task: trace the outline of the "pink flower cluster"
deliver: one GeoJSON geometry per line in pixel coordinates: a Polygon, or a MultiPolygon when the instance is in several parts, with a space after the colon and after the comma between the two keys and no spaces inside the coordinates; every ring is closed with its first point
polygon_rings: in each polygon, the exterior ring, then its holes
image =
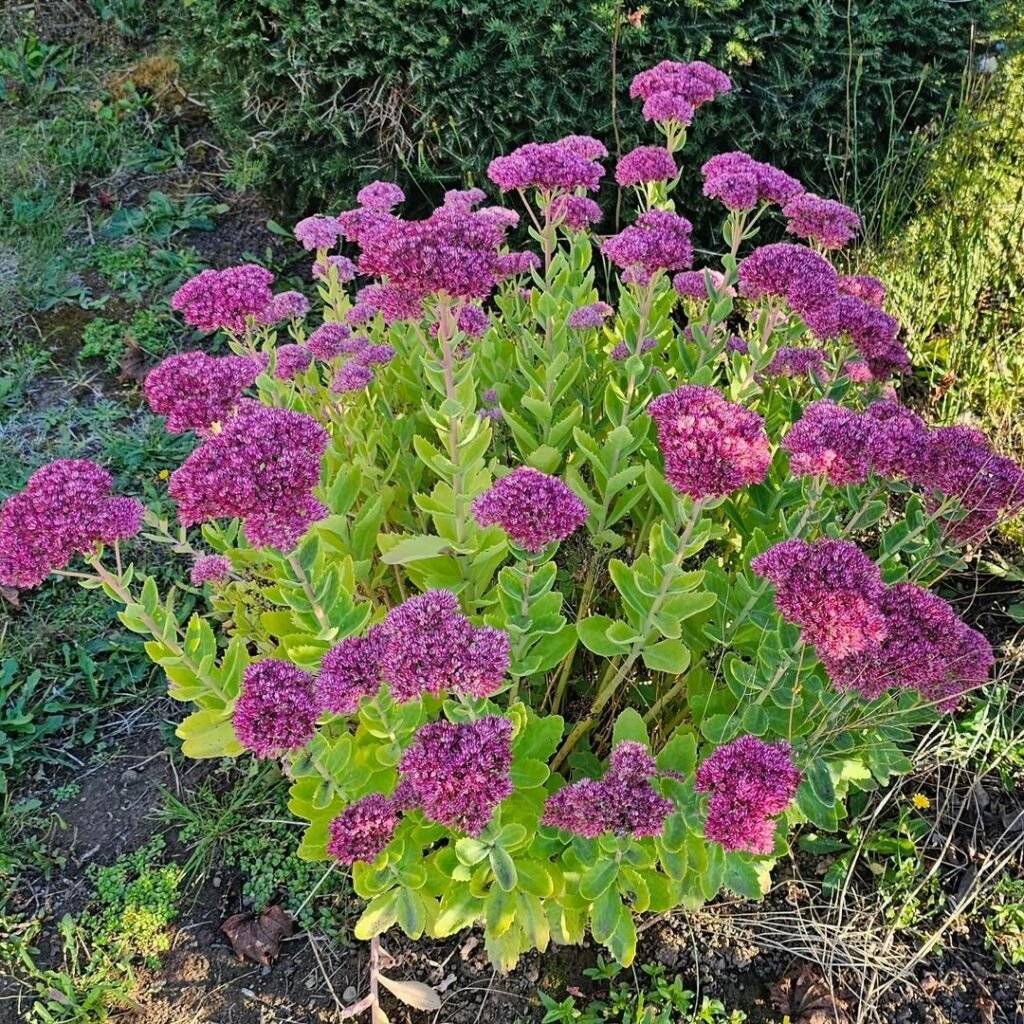
{"type": "Polygon", "coordinates": [[[233,571],[232,563],[228,557],[221,555],[205,555],[195,558],[190,573],[190,581],[193,586],[201,586],[206,583],[222,584],[229,579],[233,571]]]}
{"type": "Polygon", "coordinates": [[[965,693],[984,685],[994,664],[992,649],[983,635],[964,624],[945,600],[914,584],[902,583],[886,588],[876,565],[852,543],[822,539],[812,544],[791,539],[756,557],[751,567],[776,585],[776,604],[783,617],[801,626],[804,639],[811,644],[837,688],[856,691],[868,699],[875,699],[889,688],[913,689],[944,710],[955,710],[965,693]]]}
{"type": "Polygon", "coordinates": [[[587,507],[561,480],[529,467],[520,467],[498,481],[486,492],[475,499],[472,505],[472,514],[481,526],[499,525],[516,545],[532,553],[538,553],[552,543],[565,539],[586,522],[589,514],[587,507]]]}
{"type": "Polygon", "coordinates": [[[514,789],[510,776],[512,723],[501,716],[489,715],[472,722],[456,724],[445,721],[429,723],[420,728],[411,746],[405,751],[399,764],[401,803],[406,806],[420,806],[428,819],[471,836],[479,835],[491,820],[495,809],[514,789]]]}
{"type": "Polygon", "coordinates": [[[803,640],[814,647],[820,655],[838,659],[872,648],[886,636],[886,626],[880,603],[886,589],[877,565],[854,544],[846,541],[823,539],[810,543],[797,538],[776,545],[754,559],[751,564],[754,571],[775,585],[777,608],[785,619],[800,626],[803,640]]]}
{"type": "Polygon", "coordinates": [[[781,741],[770,745],[749,734],[719,748],[701,764],[696,773],[696,791],[710,795],[705,831],[706,838],[719,844],[727,851],[744,851],[758,855],[770,855],[774,848],[775,818],[789,807],[803,778],[802,772],[793,765],[789,744],[781,741]]]}
{"type": "Polygon", "coordinates": [[[616,182],[623,187],[638,185],[662,181],[666,182],[676,178],[679,172],[672,154],[663,146],[640,146],[620,158],[615,173],[616,182]]]}
{"type": "Polygon", "coordinates": [[[879,604],[886,624],[886,636],[881,642],[847,658],[821,658],[829,675],[837,687],[858,692],[867,699],[876,699],[888,688],[916,689],[925,700],[936,704],[942,710],[953,711],[960,705],[965,694],[984,685],[995,663],[992,648],[983,635],[965,624],[945,600],[914,584],[901,582],[888,589],[879,604]]]}
{"type": "Polygon", "coordinates": [[[267,659],[248,665],[245,670],[241,691],[234,708],[232,720],[237,739],[260,759],[275,758],[302,749],[313,737],[320,712],[313,677],[289,662],[267,659]]]}
{"type": "Polygon", "coordinates": [[[180,520],[185,527],[219,517],[243,518],[247,540],[255,546],[272,545],[282,550],[292,550],[312,523],[326,517],[327,510],[311,493],[319,482],[321,457],[328,443],[328,434],[315,419],[297,412],[250,403],[239,410],[220,433],[207,438],[170,477],[169,494],[178,502],[180,520]]]}
{"type": "MultiPolygon", "coordinates": [[[[351,354],[346,346],[352,337],[352,329],[346,324],[335,322],[326,322],[317,327],[308,337],[306,346],[313,358],[322,362],[330,362],[345,354],[351,354]]],[[[359,339],[363,341],[368,339],[359,339]]]]}
{"type": "Polygon", "coordinates": [[[313,361],[313,354],[306,346],[295,344],[280,345],[275,348],[275,363],[274,374],[277,379],[285,381],[293,380],[300,373],[307,369],[313,361]]]}
{"type": "Polygon", "coordinates": [[[627,741],[618,745],[611,754],[609,769],[601,780],[585,779],[566,786],[548,798],[541,824],[590,838],[596,838],[608,832],[640,838],[663,835],[666,818],[674,811],[674,805],[654,788],[650,780],[658,774],[654,760],[645,746],[637,742],[627,741]]]}
{"type": "MultiPolygon", "coordinates": [[[[713,296],[709,288],[709,277],[711,287],[716,292],[720,292],[725,282],[725,277],[721,272],[708,268],[699,270],[685,271],[673,276],[673,289],[681,296],[705,301],[713,296]]],[[[735,290],[730,287],[725,293],[730,296],[735,296],[735,290]]]]}
{"type": "Polygon", "coordinates": [[[623,278],[627,283],[647,284],[655,273],[661,270],[680,270],[688,268],[692,264],[693,252],[690,236],[693,227],[687,219],[667,211],[651,210],[640,215],[636,222],[604,240],[602,250],[607,258],[624,271],[623,278]]]}
{"type": "Polygon", "coordinates": [[[579,232],[584,230],[600,221],[602,217],[601,207],[591,198],[562,193],[554,197],[550,205],[549,214],[554,223],[570,231],[579,232]]]}
{"type": "Polygon", "coordinates": [[[838,274],[826,259],[804,246],[786,243],[774,243],[757,248],[739,263],[739,292],[747,298],[780,297],[785,299],[796,313],[805,318],[831,308],[836,301],[838,286],[838,274]]]}
{"type": "MultiPolygon", "coordinates": [[[[628,343],[624,341],[615,345],[610,353],[611,358],[617,362],[621,362],[629,359],[633,352],[628,343]]],[[[642,354],[654,350],[657,346],[657,339],[650,337],[642,340],[638,354],[642,354]]]]}
{"type": "Polygon", "coordinates": [[[136,499],[111,496],[113,482],[109,473],[95,463],[85,460],[58,460],[36,470],[29,479],[24,490],[7,498],[0,509],[0,584],[18,588],[36,588],[52,571],[64,569],[76,554],[88,554],[101,544],[109,544],[134,536],[141,527],[143,507],[136,499]]]}
{"type": "Polygon", "coordinates": [[[546,192],[572,192],[578,189],[597,191],[605,170],[598,161],[608,156],[606,147],[598,140],[585,136],[570,136],[551,143],[529,143],[504,156],[493,159],[487,170],[488,177],[503,192],[533,188],[546,192]]]}
{"type": "Polygon", "coordinates": [[[722,496],[747,485],[759,483],[764,479],[771,461],[771,451],[763,420],[757,413],[728,401],[714,388],[685,385],[674,391],[660,396],[649,404],[648,413],[657,425],[659,445],[664,458],[666,478],[675,489],[696,499],[722,496]]]}
{"type": "Polygon", "coordinates": [[[910,370],[909,355],[898,339],[900,325],[897,319],[868,302],[851,295],[839,294],[831,305],[821,310],[813,311],[804,318],[814,334],[823,340],[847,336],[867,363],[876,379],[885,379],[895,373],[910,370]]]}
{"type": "Polygon", "coordinates": [[[817,243],[826,249],[840,249],[853,239],[860,228],[860,220],[856,213],[841,203],[809,193],[804,193],[791,198],[783,207],[783,213],[787,220],[787,232],[817,243]]]}
{"type": "Polygon", "coordinates": [[[401,703],[414,700],[427,693],[437,696],[448,690],[485,698],[500,689],[511,660],[508,633],[488,626],[476,627],[461,613],[457,597],[448,591],[436,590],[411,598],[389,612],[386,618],[362,637],[349,637],[323,658],[318,684],[323,705],[337,714],[353,714],[363,696],[375,694],[385,679],[389,684],[392,697],[401,703]]]}
{"type": "Polygon", "coordinates": [[[341,233],[340,227],[336,217],[317,215],[303,219],[296,224],[294,232],[296,238],[306,250],[327,250],[334,247],[341,233]]]}
{"type": "Polygon", "coordinates": [[[911,482],[932,493],[936,492],[959,501],[960,512],[946,517],[947,534],[962,543],[976,543],[1002,519],[1024,508],[1024,469],[1010,458],[995,453],[984,433],[965,427],[941,427],[928,434],[911,465],[907,466],[907,475],[911,482]]]}
{"type": "Polygon", "coordinates": [[[602,300],[576,308],[568,317],[567,324],[570,328],[580,330],[601,328],[606,319],[614,313],[613,308],[602,300]]]}
{"type": "Polygon", "coordinates": [[[187,323],[204,332],[213,332],[220,329],[236,334],[242,334],[250,322],[256,320],[273,299],[271,288],[275,276],[269,271],[252,263],[219,270],[206,270],[189,280],[176,291],[171,302],[172,308],[182,314],[187,323]]]}
{"type": "Polygon", "coordinates": [[[784,377],[789,378],[808,377],[824,381],[826,374],[825,361],[826,353],[821,349],[810,347],[780,347],[775,353],[771,361],[764,371],[768,377],[784,377]]]}
{"type": "Polygon", "coordinates": [[[752,210],[760,203],[784,204],[804,191],[799,181],[768,163],[757,161],[744,152],[729,152],[714,156],[703,165],[704,186],[703,191],[706,197],[720,199],[728,209],[738,211],[752,210]]]}
{"type": "Polygon", "coordinates": [[[882,308],[886,295],[886,286],[878,279],[870,275],[850,275],[839,277],[839,293],[857,298],[877,308],[882,308]]]}
{"type": "Polygon", "coordinates": [[[272,296],[271,300],[260,312],[257,317],[257,321],[260,325],[270,327],[275,326],[289,320],[300,320],[309,312],[310,306],[309,300],[303,295],[296,291],[286,291],[272,296]]]}
{"type": "Polygon", "coordinates": [[[353,803],[331,821],[326,851],[328,855],[342,863],[351,865],[358,861],[370,863],[380,854],[391,841],[400,821],[399,811],[394,801],[379,793],[372,793],[353,803]]]}
{"type": "Polygon", "coordinates": [[[635,76],[630,87],[630,97],[644,99],[643,112],[645,119],[660,122],[672,121],[684,125],[690,125],[696,108],[731,90],[732,82],[726,74],[701,60],[687,64],[664,60],[657,65],[635,76]]]}
{"type": "Polygon", "coordinates": [[[245,389],[252,386],[260,372],[260,366],[253,360],[238,356],[212,357],[202,351],[180,353],[167,357],[147,375],[142,389],[153,412],[167,416],[167,432],[175,434],[193,430],[201,434],[207,432],[213,425],[228,420],[235,412],[245,389]]]}

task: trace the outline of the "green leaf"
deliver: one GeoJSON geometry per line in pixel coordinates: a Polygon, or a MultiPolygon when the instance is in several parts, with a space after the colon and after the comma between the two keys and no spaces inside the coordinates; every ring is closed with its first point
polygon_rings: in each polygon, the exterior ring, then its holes
{"type": "Polygon", "coordinates": [[[677,772],[688,777],[693,771],[696,764],[696,755],[697,745],[696,738],[692,732],[677,729],[657,756],[656,763],[660,772],[677,772]]]}
{"type": "Polygon", "coordinates": [[[642,653],[643,660],[647,668],[653,671],[658,671],[673,675],[679,675],[686,671],[690,663],[690,650],[678,639],[666,639],[645,648],[642,653]]]}
{"type": "Polygon", "coordinates": [[[209,709],[195,712],[186,718],[177,728],[176,734],[182,741],[182,753],[188,758],[201,759],[239,756],[246,749],[238,740],[231,720],[224,709],[209,709]]]}
{"type": "Polygon", "coordinates": [[[603,615],[594,615],[582,620],[577,623],[577,630],[581,641],[587,649],[596,654],[606,657],[611,657],[623,653],[630,645],[609,639],[607,635],[609,629],[616,625],[615,621],[603,615]]]}
{"type": "Polygon", "coordinates": [[[641,715],[634,708],[625,708],[616,718],[613,729],[612,742],[613,748],[626,741],[633,741],[649,747],[650,743],[647,728],[641,715]]]}
{"type": "Polygon", "coordinates": [[[354,926],[353,933],[356,938],[362,941],[366,941],[388,930],[397,920],[396,908],[400,893],[408,890],[394,889],[371,900],[354,926]]]}
{"type": "Polygon", "coordinates": [[[580,895],[589,902],[594,902],[613,885],[619,874],[619,863],[612,858],[602,858],[593,865],[581,876],[579,886],[580,895]]]}
{"type": "Polygon", "coordinates": [[[406,538],[380,556],[381,563],[390,564],[405,564],[434,557],[451,552],[451,542],[441,537],[429,535],[419,535],[406,538]]]}
{"type": "Polygon", "coordinates": [[[824,805],[830,805],[836,803],[836,792],[831,772],[827,763],[820,757],[808,764],[806,770],[807,779],[813,789],[816,796],[824,805]]]}
{"type": "Polygon", "coordinates": [[[513,761],[510,775],[513,785],[518,789],[533,789],[544,785],[550,774],[548,766],[542,761],[530,758],[513,761]]]}
{"type": "Polygon", "coordinates": [[[622,908],[617,924],[605,943],[615,960],[624,966],[629,966],[635,958],[637,942],[637,933],[633,915],[628,909],[622,908]]]}
{"type": "Polygon", "coordinates": [[[507,851],[501,847],[495,847],[490,850],[490,865],[498,885],[507,892],[511,892],[516,886],[518,877],[514,861],[507,851]]]}

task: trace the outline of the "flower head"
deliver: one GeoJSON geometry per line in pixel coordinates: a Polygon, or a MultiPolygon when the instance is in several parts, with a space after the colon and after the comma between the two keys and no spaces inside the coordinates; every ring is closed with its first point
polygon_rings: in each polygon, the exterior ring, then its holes
{"type": "Polygon", "coordinates": [[[875,699],[889,688],[913,689],[943,710],[956,710],[965,693],[984,685],[995,662],[991,646],[982,634],[963,623],[945,600],[914,584],[901,582],[888,589],[881,601],[881,609],[886,621],[887,635],[881,644],[846,657],[825,654],[821,659],[833,683],[840,689],[855,690],[868,699],[875,699]]]}
{"type": "Polygon", "coordinates": [[[552,143],[529,143],[491,162],[487,171],[488,176],[502,192],[534,188],[546,191],[562,191],[571,192],[577,189],[597,190],[605,171],[597,161],[607,156],[607,149],[598,140],[581,136],[571,136],[552,143]]]}
{"type": "Polygon", "coordinates": [[[275,348],[275,375],[278,379],[286,381],[292,380],[311,365],[314,356],[307,347],[295,344],[288,344],[275,348]]]}
{"type": "Polygon", "coordinates": [[[801,417],[788,432],[782,446],[790,455],[790,468],[796,475],[823,476],[834,486],[865,483],[873,468],[873,457],[876,450],[876,426],[874,421],[848,408],[826,399],[808,404],[801,417]]]}
{"type": "Polygon", "coordinates": [[[589,513],[585,504],[560,480],[529,467],[520,467],[498,481],[486,492],[475,499],[472,505],[473,516],[481,526],[499,525],[517,545],[532,553],[538,553],[553,542],[565,539],[587,520],[589,513]]]}
{"type": "Polygon", "coordinates": [[[180,522],[186,526],[222,517],[243,519],[246,537],[254,546],[272,545],[286,551],[293,549],[312,523],[326,517],[327,511],[311,492],[319,483],[321,457],[329,440],[326,430],[311,417],[290,410],[270,408],[252,402],[226,423],[221,433],[209,437],[170,478],[169,494],[178,502],[180,522]]]}
{"type": "Polygon", "coordinates": [[[64,569],[76,554],[88,554],[99,544],[109,544],[134,536],[141,527],[143,507],[136,499],[112,496],[113,481],[109,473],[95,463],[85,460],[59,460],[43,466],[31,476],[24,490],[8,498],[0,508],[0,584],[24,589],[38,586],[52,571],[64,569]]]}
{"type": "Polygon", "coordinates": [[[872,306],[881,309],[886,295],[886,286],[875,277],[867,275],[840,276],[838,285],[840,293],[858,298],[872,306]]]}
{"type": "Polygon", "coordinates": [[[195,558],[190,573],[190,581],[193,586],[200,586],[206,583],[222,584],[230,578],[233,568],[230,559],[222,555],[205,555],[195,558]]]}
{"type": "Polygon", "coordinates": [[[814,334],[823,341],[847,335],[869,366],[875,379],[884,380],[893,374],[909,370],[910,362],[906,350],[898,340],[900,325],[898,320],[870,303],[850,295],[840,294],[829,306],[812,311],[804,318],[814,334]]]}
{"type": "Polygon", "coordinates": [[[273,299],[271,288],[275,276],[269,271],[252,263],[219,270],[206,270],[189,280],[176,291],[171,302],[172,308],[182,314],[186,322],[204,332],[211,332],[221,329],[238,334],[244,332],[248,323],[258,317],[273,299]]]}
{"type": "MultiPolygon", "coordinates": [[[[705,268],[700,270],[685,271],[673,276],[673,289],[681,296],[705,301],[712,297],[712,290],[716,292],[721,291],[726,279],[723,274],[710,268],[705,268]]],[[[729,286],[726,295],[735,296],[735,290],[729,286]]]]}
{"type": "Polygon", "coordinates": [[[413,700],[425,693],[439,695],[447,690],[480,697],[492,696],[502,685],[510,663],[510,644],[507,632],[489,627],[476,627],[462,614],[455,594],[442,590],[433,590],[412,598],[390,611],[380,628],[380,674],[390,684],[391,694],[399,703],[413,700]]]}
{"type": "Polygon", "coordinates": [[[399,813],[394,803],[379,793],[371,793],[351,805],[330,822],[327,854],[342,863],[353,864],[358,861],[370,863],[380,854],[391,841],[399,823],[399,813]]]}
{"type": "Polygon", "coordinates": [[[374,181],[360,190],[357,194],[357,201],[362,208],[380,212],[387,212],[405,201],[406,196],[401,188],[393,183],[374,181]]]}
{"type": "Polygon", "coordinates": [[[319,712],[313,677],[286,661],[266,659],[246,666],[241,691],[233,711],[233,726],[239,741],[261,759],[276,757],[299,750],[313,738],[319,712]]]}
{"type": "Polygon", "coordinates": [[[330,249],[334,247],[340,235],[340,228],[336,217],[317,215],[303,219],[296,224],[294,232],[296,238],[306,250],[330,249]]]}
{"type": "Polygon", "coordinates": [[[739,264],[739,292],[747,298],[778,297],[785,298],[793,310],[804,318],[834,307],[837,299],[838,274],[826,259],[806,247],[785,243],[774,243],[757,248],[739,264]]]}
{"type": "Polygon", "coordinates": [[[327,256],[326,262],[318,261],[312,266],[312,276],[317,279],[327,279],[332,269],[336,272],[339,281],[344,282],[353,280],[356,275],[356,267],[352,260],[346,257],[338,255],[327,256]]]}
{"type": "Polygon", "coordinates": [[[568,317],[567,324],[570,328],[579,330],[600,328],[606,319],[614,313],[613,307],[602,301],[598,301],[576,308],[568,317]]]}
{"type": "Polygon", "coordinates": [[[552,201],[550,209],[550,215],[553,221],[568,230],[577,232],[582,231],[601,220],[602,214],[600,206],[590,198],[568,194],[559,194],[552,201]]]}
{"type": "Polygon", "coordinates": [[[296,291],[286,291],[273,296],[271,300],[260,312],[257,316],[257,322],[265,326],[274,326],[290,319],[300,319],[308,313],[310,308],[309,300],[303,295],[296,291]]]}
{"type": "Polygon", "coordinates": [[[353,360],[345,365],[334,374],[330,387],[331,392],[337,394],[345,394],[362,390],[375,380],[375,375],[372,369],[358,361],[353,360]]]}
{"type": "Polygon", "coordinates": [[[680,270],[688,268],[692,264],[693,252],[690,236],[693,227],[688,220],[668,211],[650,210],[640,216],[634,224],[605,239],[601,249],[609,260],[627,272],[630,282],[647,283],[658,270],[680,270]]]}
{"type": "Polygon", "coordinates": [[[238,356],[213,357],[198,351],[177,354],[167,357],[146,376],[143,389],[146,398],[153,411],[166,416],[168,433],[181,433],[191,430],[204,433],[214,424],[229,419],[237,407],[245,389],[253,385],[260,372],[259,366],[251,360],[238,356]]]}
{"type": "Polygon", "coordinates": [[[774,846],[775,817],[788,809],[804,776],[793,764],[789,744],[782,742],[767,744],[753,736],[743,736],[726,745],[720,747],[701,764],[696,773],[696,791],[710,794],[708,815],[705,824],[705,835],[709,840],[717,842],[727,851],[744,851],[761,855],[771,854],[774,846]]]}
{"type": "Polygon", "coordinates": [[[616,182],[623,187],[661,181],[670,181],[678,176],[679,171],[674,158],[667,148],[659,146],[640,146],[620,158],[615,171],[616,182]]]}
{"type": "Polygon", "coordinates": [[[510,777],[512,722],[499,716],[489,715],[472,722],[454,724],[446,721],[430,722],[419,729],[413,743],[404,753],[399,766],[401,777],[410,792],[410,799],[420,806],[428,819],[472,836],[479,835],[490,821],[497,805],[514,791],[510,777]]]}
{"type": "Polygon", "coordinates": [[[776,545],[754,559],[750,565],[758,575],[769,580],[776,588],[775,602],[780,614],[787,620],[801,627],[802,639],[816,648],[819,656],[844,657],[877,648],[888,634],[886,620],[880,606],[886,590],[878,566],[853,543],[823,538],[812,543],[793,538],[776,545]]]}
{"type": "Polygon", "coordinates": [[[822,349],[810,347],[780,347],[765,370],[765,374],[770,377],[784,377],[788,378],[807,377],[823,380],[825,376],[825,363],[826,353],[822,349]]]}
{"type": "Polygon", "coordinates": [[[662,835],[666,819],[676,808],[655,789],[650,780],[658,774],[654,761],[646,747],[639,743],[627,741],[620,744],[613,750],[608,771],[600,781],[585,779],[564,787],[548,798],[541,824],[554,827],[590,838],[595,838],[607,832],[641,838],[662,835]]]}
{"type": "Polygon", "coordinates": [[[782,204],[803,192],[801,184],[795,179],[769,164],[757,161],[744,152],[721,153],[713,157],[703,165],[702,172],[705,182],[703,191],[706,196],[719,199],[730,210],[753,210],[760,202],[782,204]]]}
{"type": "Polygon", "coordinates": [[[344,354],[344,343],[351,338],[352,334],[351,328],[345,324],[334,322],[327,322],[316,328],[308,338],[306,346],[312,356],[316,359],[323,362],[329,362],[344,354]]]}
{"type": "Polygon", "coordinates": [[[762,418],[757,413],[727,401],[715,388],[685,385],[675,391],[659,396],[649,406],[647,411],[657,425],[659,445],[664,458],[666,478],[676,490],[695,499],[722,496],[749,484],[759,483],[764,479],[771,461],[771,453],[762,418]]]}
{"type": "Polygon", "coordinates": [[[630,87],[630,97],[644,99],[644,116],[649,120],[663,121],[672,120],[689,125],[694,110],[720,95],[731,91],[732,83],[726,74],[701,60],[687,64],[670,61],[663,61],[655,66],[635,76],[630,87]]]}
{"type": "Polygon", "coordinates": [[[783,207],[783,213],[787,220],[787,232],[817,243],[827,249],[840,249],[853,239],[860,228],[860,220],[856,213],[837,201],[822,198],[810,193],[804,193],[789,200],[783,207]]]}
{"type": "Polygon", "coordinates": [[[356,712],[362,699],[377,693],[381,684],[381,671],[380,664],[385,642],[382,629],[378,626],[370,629],[365,636],[351,636],[342,641],[324,655],[317,679],[318,700],[323,709],[333,714],[350,715],[356,712]]]}

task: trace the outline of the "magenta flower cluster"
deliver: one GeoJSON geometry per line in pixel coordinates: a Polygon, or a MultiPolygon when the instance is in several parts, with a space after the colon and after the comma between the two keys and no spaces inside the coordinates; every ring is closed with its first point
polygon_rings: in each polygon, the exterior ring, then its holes
{"type": "MultiPolygon", "coordinates": [[[[681,296],[705,301],[713,296],[708,286],[716,292],[720,292],[725,282],[725,277],[721,272],[708,268],[699,270],[685,271],[673,276],[673,289],[681,296]]],[[[727,295],[734,296],[736,291],[730,287],[725,291],[727,295]]]]}
{"type": "Polygon", "coordinates": [[[589,514],[587,507],[564,482],[530,467],[520,467],[498,481],[486,492],[475,499],[472,505],[473,516],[481,526],[499,525],[515,544],[531,553],[538,553],[552,543],[565,539],[586,522],[589,514]]]}
{"type": "Polygon", "coordinates": [[[353,803],[331,821],[326,851],[329,856],[342,863],[350,865],[360,861],[369,863],[373,861],[391,841],[400,821],[399,811],[394,801],[379,793],[372,793],[353,803]]]}
{"type": "Polygon", "coordinates": [[[640,215],[635,223],[603,241],[602,250],[609,260],[624,271],[623,278],[627,283],[647,284],[655,273],[661,270],[680,270],[688,268],[692,264],[693,252],[690,236],[693,227],[687,219],[667,211],[651,210],[640,215]]]}
{"type": "Polygon", "coordinates": [[[640,146],[621,157],[617,164],[615,174],[616,182],[623,187],[659,182],[665,182],[675,179],[679,173],[673,155],[663,146],[640,146]]]}
{"type": "Polygon", "coordinates": [[[659,396],[649,406],[647,412],[656,423],[660,448],[664,458],[666,478],[677,491],[697,499],[722,496],[747,485],[759,483],[764,479],[771,461],[771,451],[763,420],[757,413],[728,401],[715,388],[685,385],[675,391],[659,396]]]}
{"type": "Polygon", "coordinates": [[[704,178],[703,194],[710,198],[717,198],[729,209],[737,211],[753,210],[759,203],[784,204],[803,193],[803,188],[799,181],[770,164],[757,161],[744,152],[729,152],[714,156],[704,164],[701,170],[704,178]]]}
{"type": "Polygon", "coordinates": [[[709,794],[708,813],[704,828],[706,838],[719,844],[727,851],[743,851],[758,855],[770,855],[774,847],[775,818],[789,807],[803,778],[802,772],[793,764],[789,745],[781,741],[770,745],[753,736],[743,736],[714,751],[697,769],[695,789],[699,792],[709,794]]]}
{"type": "Polygon", "coordinates": [[[570,328],[580,330],[601,328],[605,320],[614,313],[613,307],[602,301],[598,301],[579,307],[572,311],[567,320],[567,324],[570,328]]]}
{"type": "Polygon", "coordinates": [[[630,87],[630,97],[644,99],[643,112],[645,119],[660,122],[676,122],[683,125],[690,125],[696,109],[720,95],[731,91],[732,83],[726,74],[701,60],[687,64],[663,60],[657,65],[635,76],[630,87]]]}
{"type": "Polygon", "coordinates": [[[658,774],[654,760],[645,745],[627,740],[612,751],[608,770],[600,780],[584,779],[564,787],[548,798],[541,824],[590,838],[596,838],[608,832],[640,838],[663,835],[666,818],[675,810],[673,803],[658,792],[650,781],[658,774]]]}
{"type": "Polygon", "coordinates": [[[245,536],[253,546],[272,545],[284,551],[291,550],[313,523],[327,516],[327,510],[311,493],[319,482],[321,457],[328,443],[328,434],[316,420],[301,413],[249,403],[241,408],[219,433],[206,439],[171,476],[169,494],[178,502],[180,523],[187,526],[221,517],[244,519],[245,536]]]}
{"type": "Polygon", "coordinates": [[[551,143],[529,143],[504,156],[494,159],[488,167],[487,176],[503,192],[533,188],[546,192],[572,192],[578,189],[597,191],[606,169],[598,162],[608,156],[606,147],[596,139],[584,136],[570,136],[551,143]]]}
{"type": "Polygon", "coordinates": [[[190,581],[193,586],[201,586],[206,583],[222,584],[229,579],[233,571],[232,563],[228,557],[221,555],[203,555],[195,558],[190,571],[190,581]]]}
{"type": "Polygon", "coordinates": [[[476,627],[462,614],[455,594],[437,589],[412,598],[390,611],[385,619],[363,637],[349,637],[324,656],[318,681],[321,699],[327,709],[339,714],[353,714],[363,696],[375,694],[384,680],[388,682],[393,699],[400,702],[412,701],[427,693],[437,696],[449,690],[482,698],[493,695],[502,686],[510,661],[510,644],[507,632],[487,626],[476,627]]]}
{"type": "Polygon", "coordinates": [[[587,197],[563,193],[554,197],[549,208],[549,215],[554,223],[570,231],[580,232],[599,222],[602,217],[601,208],[595,201],[587,197]]]}
{"type": "Polygon", "coordinates": [[[171,307],[182,314],[187,323],[204,332],[213,332],[220,329],[241,335],[250,323],[256,320],[273,299],[271,288],[275,276],[269,271],[252,263],[219,270],[205,270],[182,285],[172,297],[171,307]]]}
{"type": "Polygon", "coordinates": [[[401,802],[406,806],[419,806],[428,819],[471,836],[479,835],[490,821],[496,808],[514,789],[510,776],[512,722],[494,714],[470,722],[457,724],[445,721],[430,722],[420,728],[411,746],[405,751],[399,764],[401,802]]]}
{"type": "Polygon", "coordinates": [[[812,347],[788,347],[784,346],[777,349],[771,361],[764,371],[767,376],[779,378],[793,378],[808,377],[823,381],[826,377],[825,356],[824,350],[812,347]]]}
{"type": "Polygon", "coordinates": [[[815,243],[826,249],[840,249],[853,239],[860,228],[860,220],[856,213],[841,203],[809,193],[804,193],[791,198],[783,207],[783,213],[787,220],[786,231],[815,243]]]}
{"type": "Polygon", "coordinates": [[[133,537],[140,529],[144,508],[136,499],[112,496],[113,479],[105,469],[88,460],[58,460],[36,470],[29,479],[24,490],[6,499],[0,509],[0,584],[17,588],[35,588],[53,571],[64,569],[77,554],[90,554],[98,546],[133,537]]]}
{"type": "Polygon", "coordinates": [[[245,670],[240,694],[234,707],[232,721],[239,742],[261,759],[276,758],[302,749],[313,737],[320,712],[313,676],[286,661],[267,659],[248,665],[245,670]]]}
{"type": "Polygon", "coordinates": [[[238,356],[212,357],[203,352],[196,351],[172,355],[165,359],[147,375],[142,390],[152,410],[167,417],[166,427],[169,433],[177,434],[191,430],[204,434],[215,424],[224,422],[234,414],[245,389],[252,386],[260,372],[260,366],[253,360],[238,356]]]}
{"type": "Polygon", "coordinates": [[[328,216],[316,215],[304,219],[295,224],[294,233],[296,238],[306,250],[327,250],[334,247],[341,233],[337,218],[328,216]]]}
{"type": "Polygon", "coordinates": [[[913,583],[885,586],[877,566],[854,543],[822,539],[811,544],[795,538],[775,546],[753,560],[752,568],[776,586],[776,604],[783,617],[800,626],[804,640],[812,645],[836,687],[855,691],[872,700],[890,688],[913,689],[944,710],[955,710],[965,693],[984,684],[995,661],[988,640],[960,620],[947,602],[913,583]]]}

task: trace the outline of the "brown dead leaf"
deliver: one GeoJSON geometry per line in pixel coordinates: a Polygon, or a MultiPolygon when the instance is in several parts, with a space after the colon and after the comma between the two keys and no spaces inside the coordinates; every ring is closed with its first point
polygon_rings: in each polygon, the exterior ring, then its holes
{"type": "Polygon", "coordinates": [[[247,958],[268,967],[280,954],[281,941],[294,933],[295,925],[290,915],[278,904],[264,909],[258,916],[250,912],[235,914],[224,922],[222,929],[229,939],[235,952],[243,962],[247,958]]]}
{"type": "Polygon", "coordinates": [[[148,372],[145,354],[133,337],[130,333],[125,335],[124,342],[125,349],[120,359],[118,380],[122,382],[133,382],[139,385],[143,383],[148,372]]]}
{"type": "Polygon", "coordinates": [[[848,1003],[837,995],[833,994],[819,970],[805,963],[794,976],[791,971],[778,982],[768,986],[776,1009],[789,1016],[794,1024],[850,1024],[850,1018],[847,1013],[848,1003]]]}
{"type": "Polygon", "coordinates": [[[16,610],[21,610],[22,606],[19,597],[19,592],[16,588],[5,586],[0,586],[0,597],[5,602],[11,605],[12,609],[16,610]]]}
{"type": "Polygon", "coordinates": [[[976,1007],[979,1012],[979,1016],[980,1024],[993,1024],[996,1007],[995,1001],[990,998],[981,995],[976,1002],[976,1007]]]}

